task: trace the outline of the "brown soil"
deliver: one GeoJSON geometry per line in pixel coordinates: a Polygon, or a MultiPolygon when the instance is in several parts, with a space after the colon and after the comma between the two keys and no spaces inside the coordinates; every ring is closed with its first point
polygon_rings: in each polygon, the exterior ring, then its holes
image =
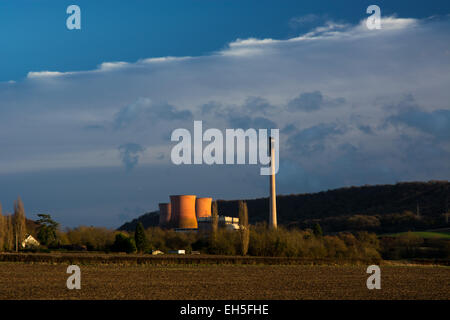
{"type": "Polygon", "coordinates": [[[41,264],[12,263],[2,262],[0,266],[0,299],[221,299],[335,299],[450,299],[450,268],[429,266],[381,266],[381,290],[368,290],[366,286],[367,275],[365,266],[313,266],[291,265],[186,265],[179,266],[125,265],[81,265],[81,290],[67,290],[66,281],[69,275],[66,271],[68,265],[60,264],[41,264]]]}

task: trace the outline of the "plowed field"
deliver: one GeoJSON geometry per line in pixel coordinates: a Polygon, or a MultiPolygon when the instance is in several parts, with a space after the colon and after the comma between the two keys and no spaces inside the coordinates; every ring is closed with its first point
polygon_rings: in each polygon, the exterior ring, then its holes
{"type": "Polygon", "coordinates": [[[167,266],[135,265],[81,265],[81,290],[68,290],[65,283],[70,274],[66,274],[67,264],[44,264],[10,263],[2,262],[0,266],[0,299],[227,299],[396,299],[450,299],[450,268],[430,266],[381,266],[381,290],[368,290],[366,286],[367,275],[365,266],[313,266],[291,265],[179,265],[167,266]]]}

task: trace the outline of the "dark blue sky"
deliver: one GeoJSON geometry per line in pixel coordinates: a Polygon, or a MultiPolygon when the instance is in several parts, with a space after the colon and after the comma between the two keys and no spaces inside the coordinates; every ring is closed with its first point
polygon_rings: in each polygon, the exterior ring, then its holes
{"type": "Polygon", "coordinates": [[[18,80],[25,77],[28,72],[45,70],[70,71],[89,70],[106,61],[122,61],[133,62],[142,58],[169,56],[198,56],[222,49],[224,45],[238,38],[266,38],[285,39],[307,31],[313,24],[306,24],[295,27],[289,22],[296,17],[312,14],[336,21],[355,23],[367,17],[365,11],[369,4],[377,4],[382,8],[382,16],[396,14],[401,17],[422,18],[450,12],[450,2],[445,0],[415,1],[406,0],[372,1],[346,0],[347,1],[323,0],[310,1],[288,0],[160,0],[155,1],[135,0],[79,0],[75,1],[57,0],[0,0],[0,81],[18,80]],[[65,22],[67,17],[66,9],[71,4],[79,5],[82,12],[82,31],[70,31],[66,29],[65,22]]]}

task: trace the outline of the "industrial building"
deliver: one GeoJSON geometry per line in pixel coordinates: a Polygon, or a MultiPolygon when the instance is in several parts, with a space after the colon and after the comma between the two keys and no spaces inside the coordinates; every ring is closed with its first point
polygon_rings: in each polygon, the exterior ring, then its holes
{"type": "Polygon", "coordinates": [[[197,220],[195,208],[196,199],[196,195],[170,195],[171,207],[170,228],[193,229],[198,229],[197,220]]]}
{"type": "MultiPolygon", "coordinates": [[[[239,230],[239,218],[234,217],[220,216],[219,215],[218,223],[218,227],[220,228],[224,228],[228,230],[239,230]]],[[[198,220],[198,230],[201,231],[210,232],[212,228],[212,217],[199,217],[198,220]]]]}
{"type": "MultiPolygon", "coordinates": [[[[159,226],[162,228],[173,229],[178,232],[193,232],[201,231],[210,232],[212,229],[212,198],[208,197],[198,198],[194,195],[170,195],[170,203],[160,203],[159,206],[160,215],[159,220],[159,226]]],[[[218,224],[219,228],[225,228],[229,230],[239,230],[239,218],[222,216],[219,215],[218,224]]]]}

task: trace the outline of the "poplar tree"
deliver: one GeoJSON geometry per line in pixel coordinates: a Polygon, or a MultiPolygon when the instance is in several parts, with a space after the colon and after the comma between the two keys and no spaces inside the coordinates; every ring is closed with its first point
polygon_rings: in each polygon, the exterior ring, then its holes
{"type": "Polygon", "coordinates": [[[239,231],[240,235],[241,253],[241,254],[245,256],[247,254],[249,245],[249,235],[248,214],[248,210],[246,202],[243,201],[239,201],[239,219],[240,227],[239,231]]]}
{"type": "Polygon", "coordinates": [[[5,231],[5,250],[9,251],[13,250],[14,246],[14,238],[13,223],[13,219],[12,215],[7,215],[5,218],[5,226],[6,224],[5,231]]]}
{"type": "Polygon", "coordinates": [[[218,228],[218,219],[219,221],[218,213],[218,206],[217,201],[214,201],[212,205],[211,224],[211,228],[213,240],[217,240],[216,239],[218,228]]]}
{"type": "Polygon", "coordinates": [[[22,201],[20,197],[18,197],[18,198],[14,203],[14,210],[13,223],[14,231],[15,251],[17,252],[19,248],[19,244],[25,239],[26,231],[26,222],[24,206],[22,201]]]}
{"type": "Polygon", "coordinates": [[[4,216],[2,214],[2,207],[0,202],[0,252],[4,251],[5,247],[6,229],[6,220],[4,216]]]}

